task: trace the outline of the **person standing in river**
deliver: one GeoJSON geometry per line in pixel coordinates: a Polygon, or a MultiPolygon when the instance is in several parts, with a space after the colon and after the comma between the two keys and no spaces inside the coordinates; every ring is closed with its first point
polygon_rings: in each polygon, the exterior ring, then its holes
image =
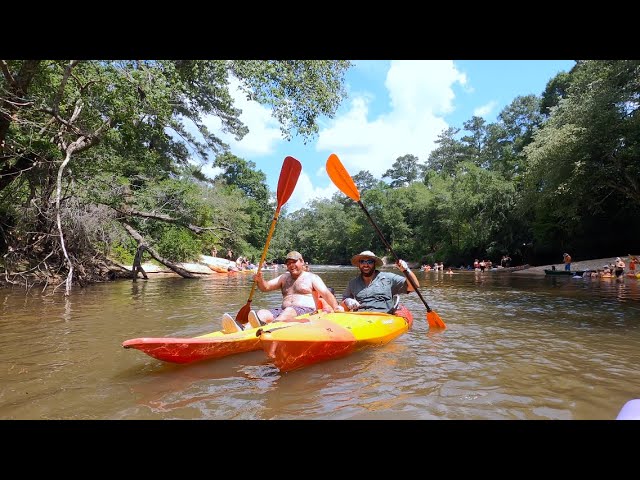
{"type": "Polygon", "coordinates": [[[616,278],[620,278],[623,276],[626,265],[624,261],[620,258],[622,257],[617,257],[615,261],[614,271],[616,278]]]}
{"type": "Polygon", "coordinates": [[[563,261],[565,265],[564,270],[566,271],[570,271],[571,267],[572,258],[571,257],[568,253],[564,253],[563,256],[563,261]]]}

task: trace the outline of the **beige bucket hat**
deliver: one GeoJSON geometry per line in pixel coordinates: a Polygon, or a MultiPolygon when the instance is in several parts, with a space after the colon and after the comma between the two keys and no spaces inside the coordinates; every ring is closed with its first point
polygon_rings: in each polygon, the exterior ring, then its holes
{"type": "Polygon", "coordinates": [[[375,260],[375,264],[378,268],[383,265],[383,260],[370,251],[364,251],[352,257],[351,261],[352,265],[358,267],[360,259],[370,258],[375,260]]]}

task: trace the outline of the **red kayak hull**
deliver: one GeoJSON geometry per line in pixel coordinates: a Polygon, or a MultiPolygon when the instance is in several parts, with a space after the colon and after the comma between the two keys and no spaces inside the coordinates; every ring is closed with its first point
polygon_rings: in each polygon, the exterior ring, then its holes
{"type": "Polygon", "coordinates": [[[152,357],[167,362],[183,364],[212,359],[216,359],[232,355],[260,349],[260,339],[255,335],[256,329],[230,334],[219,332],[199,337],[187,338],[173,338],[169,337],[159,338],[136,338],[125,341],[122,345],[126,349],[131,348],[139,350],[152,357]]]}

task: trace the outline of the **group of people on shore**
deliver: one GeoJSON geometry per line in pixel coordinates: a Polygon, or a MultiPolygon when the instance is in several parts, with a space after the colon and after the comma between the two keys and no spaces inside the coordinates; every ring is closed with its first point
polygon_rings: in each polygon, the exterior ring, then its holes
{"type": "Polygon", "coordinates": [[[640,278],[640,274],[636,272],[636,267],[638,264],[638,260],[636,256],[629,254],[628,257],[628,271],[626,271],[627,265],[625,261],[620,257],[616,257],[614,262],[603,266],[602,269],[589,269],[584,271],[581,278],[615,278],[621,280],[626,276],[633,278],[640,278]]]}
{"type": "MultiPolygon", "coordinates": [[[[491,260],[483,259],[475,259],[472,265],[461,265],[455,269],[457,270],[473,270],[477,272],[485,272],[493,269],[510,268],[511,266],[512,258],[507,254],[502,256],[499,266],[495,266],[491,260]]],[[[449,267],[445,269],[443,262],[435,262],[433,266],[424,263],[421,267],[421,270],[427,272],[444,272],[450,274],[454,274],[453,267],[449,267]]]]}
{"type": "MultiPolygon", "coordinates": [[[[248,323],[252,329],[276,321],[289,321],[300,315],[321,310],[330,312],[365,311],[392,312],[394,307],[394,296],[414,291],[412,284],[407,278],[408,275],[418,287],[418,279],[404,260],[398,259],[396,266],[404,275],[377,270],[383,265],[383,260],[368,249],[352,257],[351,264],[359,269],[359,274],[349,282],[342,296],[344,300],[339,304],[332,288],[328,288],[320,276],[309,271],[308,266],[302,255],[296,251],[289,252],[286,257],[286,272],[268,281],[264,279],[261,272],[254,274],[254,280],[259,290],[265,292],[280,289],[283,296],[282,305],[268,309],[251,310],[248,315],[248,323]]],[[[225,333],[233,333],[241,331],[247,327],[225,312],[222,319],[222,328],[225,333]]]]}

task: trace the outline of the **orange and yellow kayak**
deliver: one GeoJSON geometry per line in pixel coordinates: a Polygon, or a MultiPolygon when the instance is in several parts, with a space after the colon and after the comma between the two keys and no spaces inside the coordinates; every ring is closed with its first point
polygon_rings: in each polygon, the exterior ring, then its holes
{"type": "Polygon", "coordinates": [[[167,362],[182,364],[215,359],[241,353],[263,349],[274,364],[282,371],[291,370],[322,361],[343,356],[366,347],[386,344],[409,329],[414,321],[411,314],[405,307],[400,307],[394,315],[376,312],[317,313],[302,315],[289,322],[274,322],[259,328],[252,328],[239,332],[229,334],[218,331],[195,337],[144,337],[127,340],[121,344],[126,349],[137,349],[154,358],[167,362]]]}
{"type": "MultiPolygon", "coordinates": [[[[282,325],[270,324],[261,328],[259,339],[262,348],[278,369],[283,372],[290,371],[323,361],[341,357],[368,347],[384,345],[404,333],[411,327],[413,320],[411,312],[402,306],[393,315],[379,312],[318,313],[306,316],[308,323],[285,323],[286,329],[282,325]]],[[[300,320],[305,316],[295,317],[300,320]]]]}

